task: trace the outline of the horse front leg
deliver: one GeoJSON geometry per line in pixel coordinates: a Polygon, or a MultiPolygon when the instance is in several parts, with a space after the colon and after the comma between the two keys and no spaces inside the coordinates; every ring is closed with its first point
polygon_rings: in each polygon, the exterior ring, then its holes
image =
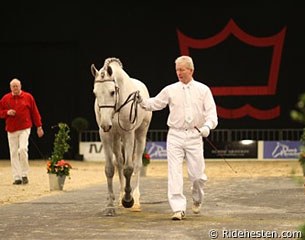
{"type": "Polygon", "coordinates": [[[134,205],[134,200],[132,194],[131,195],[132,190],[131,183],[131,179],[133,172],[133,161],[132,156],[133,158],[134,140],[134,133],[132,133],[127,136],[125,136],[123,140],[124,148],[124,154],[125,162],[123,172],[125,179],[125,187],[124,189],[125,193],[122,199],[122,205],[126,208],[130,208],[134,205]]]}
{"type": "Polygon", "coordinates": [[[105,155],[105,173],[107,180],[107,185],[108,191],[107,202],[108,200],[106,207],[104,211],[104,215],[107,216],[114,216],[115,214],[115,210],[114,203],[115,197],[113,187],[113,179],[115,171],[115,168],[113,162],[113,154],[111,150],[104,147],[105,155]]]}
{"type": "Polygon", "coordinates": [[[122,206],[122,201],[124,194],[125,178],[123,173],[124,163],[123,154],[122,156],[123,146],[120,138],[115,138],[114,145],[114,152],[116,159],[116,161],[115,161],[119,177],[120,187],[119,199],[118,204],[120,206],[122,206]]]}
{"type": "Polygon", "coordinates": [[[123,172],[125,179],[125,187],[124,189],[125,193],[122,199],[122,205],[126,208],[130,208],[134,205],[134,201],[133,197],[131,193],[132,191],[131,182],[131,178],[133,171],[133,167],[127,166],[129,167],[125,167],[123,172]]]}

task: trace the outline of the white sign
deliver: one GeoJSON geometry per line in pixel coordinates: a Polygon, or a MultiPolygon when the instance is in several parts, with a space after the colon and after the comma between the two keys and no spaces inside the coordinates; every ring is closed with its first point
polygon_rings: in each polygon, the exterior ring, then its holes
{"type": "Polygon", "coordinates": [[[102,142],[80,142],[79,149],[80,155],[81,153],[84,157],[84,161],[89,161],[100,162],[105,161],[104,151],[103,150],[103,146],[102,142]]]}

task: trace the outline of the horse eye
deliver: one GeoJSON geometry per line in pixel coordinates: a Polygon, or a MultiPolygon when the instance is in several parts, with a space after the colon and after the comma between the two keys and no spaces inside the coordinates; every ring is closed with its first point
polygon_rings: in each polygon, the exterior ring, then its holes
{"type": "Polygon", "coordinates": [[[115,92],[116,91],[111,91],[110,94],[112,96],[114,96],[115,92]]]}

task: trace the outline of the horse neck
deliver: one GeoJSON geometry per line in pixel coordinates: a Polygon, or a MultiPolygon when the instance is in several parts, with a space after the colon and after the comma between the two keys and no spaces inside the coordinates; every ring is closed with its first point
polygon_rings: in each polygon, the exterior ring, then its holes
{"type": "Polygon", "coordinates": [[[120,90],[119,89],[120,99],[120,103],[124,102],[129,95],[133,92],[135,91],[135,89],[131,80],[128,74],[118,65],[119,68],[116,69],[115,74],[115,78],[118,86],[120,90]]]}

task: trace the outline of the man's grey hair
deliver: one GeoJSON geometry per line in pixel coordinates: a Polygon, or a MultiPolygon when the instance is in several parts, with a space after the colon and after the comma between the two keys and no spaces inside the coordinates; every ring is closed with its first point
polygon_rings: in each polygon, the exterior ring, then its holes
{"type": "Polygon", "coordinates": [[[176,65],[177,63],[181,63],[185,64],[186,67],[191,69],[194,70],[194,66],[192,58],[189,56],[182,56],[178,57],[175,61],[176,65]]]}
{"type": "Polygon", "coordinates": [[[15,78],[10,81],[10,85],[12,85],[14,83],[19,83],[17,84],[21,85],[21,81],[19,79],[15,78]]]}

